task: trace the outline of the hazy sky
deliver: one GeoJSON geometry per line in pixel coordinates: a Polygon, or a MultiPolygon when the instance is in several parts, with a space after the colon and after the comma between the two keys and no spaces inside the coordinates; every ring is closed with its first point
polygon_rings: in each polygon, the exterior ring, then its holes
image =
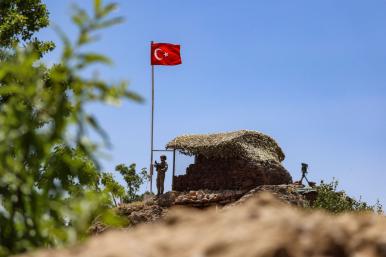
{"type": "MultiPolygon", "coordinates": [[[[300,176],[300,162],[308,162],[310,167],[309,179],[318,182],[322,179],[329,181],[334,177],[339,180],[340,186],[353,196],[374,203],[377,198],[386,205],[386,167],[386,2],[382,0],[316,0],[277,0],[273,1],[251,0],[228,1],[210,0],[154,0],[128,1],[121,0],[116,14],[126,17],[125,23],[103,32],[101,41],[90,48],[95,51],[105,53],[114,60],[115,66],[100,69],[100,76],[110,81],[129,80],[130,88],[146,98],[145,104],[137,104],[126,102],[119,108],[96,105],[90,107],[110,136],[113,147],[109,152],[110,158],[103,161],[103,167],[107,170],[112,170],[116,164],[136,162],[139,167],[148,167],[150,146],[150,83],[149,44],[151,40],[181,44],[183,65],[171,67],[156,67],[156,92],[155,145],[160,149],[175,136],[188,133],[204,133],[228,131],[243,129],[258,130],[275,138],[286,154],[284,164],[296,181],[300,176]]],[[[49,9],[52,22],[75,38],[77,32],[71,22],[71,6],[75,1],[44,0],[49,9]]],[[[38,36],[58,42],[58,37],[50,27],[42,31],[38,36]]],[[[59,43],[56,51],[46,56],[46,61],[53,64],[57,59],[61,48],[59,43]]],[[[92,1],[76,1],[90,9],[92,1]]],[[[182,173],[182,162],[180,157],[177,161],[178,173],[182,173]]],[[[170,190],[171,171],[167,183],[170,190]]]]}

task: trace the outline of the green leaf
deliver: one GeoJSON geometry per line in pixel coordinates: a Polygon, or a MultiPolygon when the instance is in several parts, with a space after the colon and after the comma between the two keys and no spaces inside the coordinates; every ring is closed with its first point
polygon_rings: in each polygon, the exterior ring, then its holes
{"type": "Polygon", "coordinates": [[[0,86],[0,95],[7,95],[23,93],[24,91],[22,87],[15,85],[10,85],[6,86],[0,86]]]}
{"type": "Polygon", "coordinates": [[[99,22],[93,25],[92,24],[92,29],[101,29],[110,27],[121,23],[124,22],[124,18],[122,17],[116,17],[105,21],[99,22]]]}
{"type": "Polygon", "coordinates": [[[111,13],[113,11],[117,9],[117,4],[113,3],[110,3],[103,7],[103,9],[100,13],[100,17],[104,17],[111,13]]]}
{"type": "Polygon", "coordinates": [[[112,144],[110,144],[108,135],[99,124],[96,119],[96,118],[90,115],[86,117],[86,122],[90,124],[90,126],[96,130],[102,137],[106,145],[110,146],[112,144]]]}
{"type": "Polygon", "coordinates": [[[73,48],[70,40],[61,28],[57,26],[54,26],[53,28],[59,36],[64,46],[64,49],[62,55],[63,61],[67,61],[73,54],[73,48]]]}
{"type": "Polygon", "coordinates": [[[143,102],[144,100],[139,94],[129,91],[128,91],[124,93],[126,94],[125,95],[127,98],[137,102],[143,102]]]}
{"type": "Polygon", "coordinates": [[[112,63],[110,59],[107,57],[103,55],[95,53],[82,53],[84,54],[79,54],[77,57],[77,59],[79,59],[81,63],[82,64],[86,65],[96,63],[110,64],[112,63]]]}
{"type": "Polygon", "coordinates": [[[99,18],[100,16],[101,11],[102,7],[102,1],[100,0],[94,0],[94,12],[96,17],[99,18]]]}

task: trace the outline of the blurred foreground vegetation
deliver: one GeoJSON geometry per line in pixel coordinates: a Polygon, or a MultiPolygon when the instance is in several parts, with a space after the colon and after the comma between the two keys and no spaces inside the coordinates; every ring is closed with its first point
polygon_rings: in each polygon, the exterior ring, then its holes
{"type": "Polygon", "coordinates": [[[84,70],[95,64],[111,64],[110,58],[93,52],[87,52],[87,46],[98,38],[97,31],[121,23],[122,17],[109,17],[116,8],[115,4],[103,5],[101,0],[94,0],[94,11],[91,15],[80,9],[76,9],[72,19],[79,29],[78,38],[73,42],[61,30],[57,29],[63,44],[61,57],[54,66],[48,67],[41,61],[43,55],[54,48],[54,43],[41,41],[33,37],[34,32],[47,26],[49,22],[46,7],[40,0],[5,0],[0,2],[0,160],[0,256],[18,253],[37,247],[56,246],[77,241],[85,237],[89,226],[95,217],[102,218],[106,224],[119,225],[121,221],[108,210],[116,203],[116,194],[123,202],[135,199],[139,186],[143,181],[143,177],[136,173],[134,166],[119,165],[119,170],[129,185],[127,191],[119,189],[117,194],[111,186],[115,182],[111,174],[101,173],[96,159],[99,147],[87,136],[89,131],[95,130],[106,144],[108,139],[96,120],[85,108],[86,104],[96,102],[117,104],[123,99],[140,102],[142,98],[128,90],[125,82],[109,83],[96,76],[89,78],[82,75],[84,70]]]}

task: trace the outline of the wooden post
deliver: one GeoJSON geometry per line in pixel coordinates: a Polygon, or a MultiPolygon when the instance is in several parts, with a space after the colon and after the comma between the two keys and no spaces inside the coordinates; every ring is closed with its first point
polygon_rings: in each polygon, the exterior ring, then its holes
{"type": "Polygon", "coordinates": [[[177,150],[173,149],[173,170],[172,185],[172,190],[173,192],[174,182],[175,172],[175,168],[176,164],[175,166],[176,151],[177,150]]]}

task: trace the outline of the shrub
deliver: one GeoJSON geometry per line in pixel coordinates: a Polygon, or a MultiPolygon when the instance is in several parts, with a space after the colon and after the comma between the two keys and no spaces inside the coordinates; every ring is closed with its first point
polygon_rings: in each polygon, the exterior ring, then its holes
{"type": "Polygon", "coordinates": [[[352,211],[359,212],[371,212],[382,213],[382,205],[378,202],[374,205],[370,205],[360,199],[356,200],[348,196],[345,191],[337,191],[338,181],[334,179],[332,182],[328,183],[321,182],[321,183],[317,188],[317,198],[310,207],[318,209],[323,209],[333,213],[352,212],[352,211]]]}

